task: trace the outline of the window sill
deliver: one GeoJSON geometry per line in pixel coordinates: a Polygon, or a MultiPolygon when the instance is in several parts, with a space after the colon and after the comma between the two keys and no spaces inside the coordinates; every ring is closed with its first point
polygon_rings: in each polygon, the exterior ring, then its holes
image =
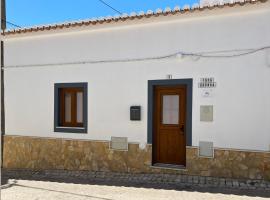
{"type": "Polygon", "coordinates": [[[60,132],[75,133],[87,133],[87,128],[85,127],[55,127],[54,130],[54,132],[60,132]]]}

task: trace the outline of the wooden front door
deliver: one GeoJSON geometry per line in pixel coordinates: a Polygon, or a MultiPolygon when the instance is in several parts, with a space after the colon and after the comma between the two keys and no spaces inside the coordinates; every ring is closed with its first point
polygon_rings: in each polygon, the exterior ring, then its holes
{"type": "Polygon", "coordinates": [[[153,115],[154,123],[153,130],[154,132],[153,137],[154,141],[153,146],[153,163],[159,164],[186,165],[186,136],[185,132],[186,116],[186,86],[156,86],[154,89],[154,117],[153,115]]]}

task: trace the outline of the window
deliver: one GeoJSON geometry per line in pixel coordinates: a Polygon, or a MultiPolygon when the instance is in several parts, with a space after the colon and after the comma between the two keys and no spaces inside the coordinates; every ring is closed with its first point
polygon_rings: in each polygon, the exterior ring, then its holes
{"type": "Polygon", "coordinates": [[[55,86],[55,119],[54,126],[55,132],[66,132],[83,133],[87,133],[87,83],[56,83],[55,86]]]}
{"type": "Polygon", "coordinates": [[[163,117],[163,121],[162,119],[163,124],[178,124],[179,122],[179,95],[163,95],[163,111],[162,109],[163,117]]]}

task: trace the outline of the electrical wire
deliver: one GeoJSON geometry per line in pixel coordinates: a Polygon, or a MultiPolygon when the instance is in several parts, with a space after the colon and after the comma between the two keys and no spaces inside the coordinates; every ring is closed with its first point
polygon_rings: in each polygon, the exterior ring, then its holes
{"type": "MultiPolygon", "coordinates": [[[[121,12],[107,3],[106,2],[102,0],[97,0],[106,6],[113,10],[119,14],[122,15],[122,12],[121,12]]],[[[15,27],[20,28],[22,27],[16,24],[3,19],[2,18],[2,22],[4,22],[15,27]]]]}
{"type": "Polygon", "coordinates": [[[102,0],[97,0],[100,2],[113,10],[119,14],[122,15],[122,12],[121,12],[110,5],[104,1],[102,0]]]}
{"type": "MultiPolygon", "coordinates": [[[[119,14],[122,15],[122,12],[121,12],[104,1],[102,0],[97,0],[106,6],[113,10],[119,14]]],[[[22,27],[18,25],[9,21],[2,19],[2,22],[4,22],[15,27],[20,28],[22,27]]]]}
{"type": "Polygon", "coordinates": [[[256,53],[256,52],[268,49],[270,49],[270,46],[266,46],[261,48],[255,49],[250,49],[246,52],[237,54],[227,55],[211,55],[195,54],[189,54],[192,56],[198,56],[204,58],[227,58],[238,57],[250,54],[256,53]]]}
{"type": "Polygon", "coordinates": [[[20,28],[22,27],[18,25],[3,19],[2,18],[2,22],[4,22],[18,28],[20,28]]]}
{"type": "Polygon", "coordinates": [[[10,68],[29,67],[39,67],[54,66],[75,65],[92,64],[113,63],[117,63],[138,62],[142,61],[161,60],[181,57],[183,58],[188,57],[195,58],[194,61],[198,60],[201,58],[217,59],[224,58],[231,58],[244,56],[256,53],[257,52],[265,50],[270,49],[270,46],[264,46],[264,47],[253,49],[243,49],[229,50],[217,51],[213,51],[194,53],[188,53],[180,51],[179,51],[175,53],[162,56],[151,57],[139,58],[116,59],[100,60],[94,60],[76,61],[72,62],[52,63],[36,64],[16,65],[6,66],[3,68],[10,68]],[[222,55],[215,55],[217,54],[224,54],[222,55]],[[229,53],[233,53],[234,54],[227,54],[229,53]],[[241,52],[239,53],[235,53],[236,52],[241,52]]]}

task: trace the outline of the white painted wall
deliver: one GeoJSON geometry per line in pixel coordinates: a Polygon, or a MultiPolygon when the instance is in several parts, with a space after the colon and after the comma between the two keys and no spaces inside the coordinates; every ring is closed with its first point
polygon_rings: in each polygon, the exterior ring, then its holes
{"type": "MultiPolygon", "coordinates": [[[[109,140],[111,136],[127,136],[130,142],[138,142],[145,145],[147,139],[147,80],[165,79],[167,74],[172,74],[174,79],[189,78],[194,78],[193,99],[193,131],[192,142],[195,147],[200,140],[213,141],[215,147],[257,150],[269,150],[270,134],[270,51],[262,51],[251,55],[237,58],[215,59],[202,59],[195,61],[190,58],[123,63],[91,64],[71,65],[63,66],[6,68],[5,73],[6,130],[6,134],[17,135],[102,140],[109,140]],[[63,82],[88,82],[88,134],[56,133],[53,130],[54,104],[54,84],[63,82]],[[201,96],[202,90],[196,86],[200,77],[215,77],[218,86],[213,90],[213,97],[205,98],[201,96]],[[200,105],[214,104],[214,122],[200,122],[200,105]],[[142,120],[135,122],[129,120],[129,109],[130,105],[142,105],[142,120]]],[[[270,6],[268,2],[261,5],[256,5],[210,11],[171,17],[150,19],[151,23],[140,21],[131,21],[129,26],[124,24],[107,25],[111,28],[102,25],[75,32],[53,32],[46,34],[42,33],[26,36],[6,37],[5,66],[70,62],[88,60],[101,60],[145,57],[169,54],[181,50],[191,52],[226,50],[231,49],[254,48],[270,45],[270,6]]]]}
{"type": "Polygon", "coordinates": [[[239,0],[200,0],[199,3],[200,5],[204,7],[205,6],[211,5],[215,5],[229,3],[242,2],[239,0]]]}

